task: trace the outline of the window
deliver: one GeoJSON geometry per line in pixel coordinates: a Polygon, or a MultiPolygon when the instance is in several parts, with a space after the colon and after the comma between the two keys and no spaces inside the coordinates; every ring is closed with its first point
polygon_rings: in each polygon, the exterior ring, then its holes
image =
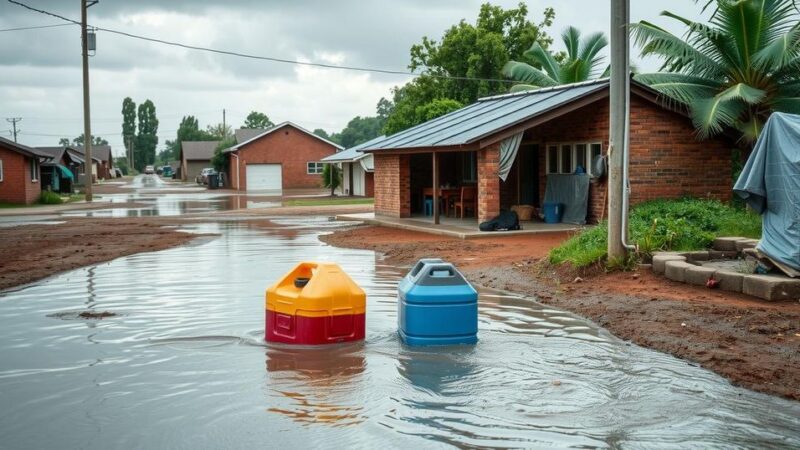
{"type": "Polygon", "coordinates": [[[323,171],[324,163],[318,162],[308,162],[307,165],[307,174],[321,174],[323,171]]]}
{"type": "Polygon", "coordinates": [[[33,158],[31,158],[30,168],[31,167],[30,173],[31,177],[31,181],[34,182],[38,181],[39,177],[39,165],[37,160],[33,158]]]}
{"type": "Polygon", "coordinates": [[[462,159],[462,165],[463,181],[468,183],[477,181],[477,171],[476,152],[469,152],[463,154],[462,159]]]}
{"type": "Polygon", "coordinates": [[[574,173],[579,166],[587,173],[591,174],[592,164],[594,158],[598,155],[602,154],[602,143],[591,143],[581,142],[579,143],[572,143],[550,144],[547,147],[546,160],[547,173],[566,174],[574,173]]]}
{"type": "Polygon", "coordinates": [[[0,182],[2,182],[4,178],[3,169],[3,161],[4,160],[0,159],[0,182]]]}

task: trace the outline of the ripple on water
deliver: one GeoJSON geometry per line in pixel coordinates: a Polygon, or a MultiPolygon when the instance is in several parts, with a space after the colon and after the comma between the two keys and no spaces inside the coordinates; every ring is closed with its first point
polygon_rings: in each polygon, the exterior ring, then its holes
{"type": "Polygon", "coordinates": [[[388,441],[392,446],[527,447],[695,447],[800,447],[800,405],[733,387],[717,375],[672,357],[624,343],[589,322],[522,297],[487,291],[481,292],[478,345],[418,349],[401,344],[396,333],[396,285],[402,273],[371,252],[334,248],[320,242],[316,237],[341,225],[324,218],[281,217],[255,224],[240,221],[204,223],[183,227],[188,232],[219,233],[219,238],[165,251],[133,255],[105,264],[66,273],[30,286],[0,293],[0,401],[14,408],[0,408],[0,435],[20,448],[197,447],[291,446],[316,447],[377,447],[388,441]],[[367,341],[321,348],[266,345],[263,341],[264,289],[301,260],[335,260],[368,292],[367,341]],[[76,320],[80,311],[115,312],[115,318],[76,320]]]}

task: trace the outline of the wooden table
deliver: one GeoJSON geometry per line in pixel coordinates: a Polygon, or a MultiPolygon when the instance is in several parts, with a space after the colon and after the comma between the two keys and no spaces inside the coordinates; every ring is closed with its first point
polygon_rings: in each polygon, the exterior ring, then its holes
{"type": "MultiPolygon", "coordinates": [[[[443,199],[445,208],[445,216],[449,216],[449,199],[454,197],[459,199],[461,190],[458,186],[457,188],[439,188],[439,196],[443,199]]],[[[428,197],[433,197],[433,187],[427,187],[423,189],[423,212],[424,210],[424,200],[428,197]]]]}

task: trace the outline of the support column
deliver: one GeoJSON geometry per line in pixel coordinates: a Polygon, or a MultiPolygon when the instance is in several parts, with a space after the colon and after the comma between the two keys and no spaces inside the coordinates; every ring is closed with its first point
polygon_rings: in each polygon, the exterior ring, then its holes
{"type": "Polygon", "coordinates": [[[498,215],[500,210],[500,181],[498,172],[499,168],[500,143],[496,143],[477,152],[478,186],[478,209],[477,214],[479,222],[488,220],[498,215]]]}
{"type": "Polygon", "coordinates": [[[439,163],[438,159],[439,159],[438,153],[434,152],[432,154],[432,182],[433,186],[432,193],[433,191],[432,205],[433,223],[437,225],[440,223],[439,210],[439,163]]]}

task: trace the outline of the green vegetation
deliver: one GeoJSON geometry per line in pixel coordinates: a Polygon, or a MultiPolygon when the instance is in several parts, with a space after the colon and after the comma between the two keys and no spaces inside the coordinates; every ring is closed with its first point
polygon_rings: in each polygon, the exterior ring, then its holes
{"type": "Polygon", "coordinates": [[[165,141],[165,149],[158,153],[158,160],[166,164],[179,159],[182,141],[212,141],[221,139],[219,136],[208,131],[200,129],[198,120],[195,116],[189,115],[182,118],[176,135],[176,139],[165,141]]]}
{"type": "Polygon", "coordinates": [[[322,183],[323,187],[330,188],[332,197],[335,193],[335,191],[342,183],[342,174],[340,168],[335,164],[325,164],[321,175],[322,179],[322,183]]]}
{"type": "Polygon", "coordinates": [[[227,138],[222,140],[221,140],[215,149],[215,151],[211,161],[213,168],[218,172],[227,172],[230,164],[229,157],[222,151],[237,144],[234,135],[227,138]]]}
{"type": "MultiPolygon", "coordinates": [[[[648,258],[653,252],[672,250],[683,251],[704,249],[708,247],[716,236],[739,236],[757,238],[761,237],[761,217],[748,210],[728,206],[718,201],[685,198],[680,200],[657,200],[638,205],[631,210],[629,224],[630,240],[637,245],[639,252],[633,256],[637,259],[648,258]]],[[[595,227],[586,230],[574,236],[550,252],[549,261],[553,264],[569,263],[577,269],[604,262],[607,255],[607,225],[605,221],[595,227]]],[[[607,266],[625,267],[627,262],[615,261],[607,266]]]]}
{"type": "Polygon", "coordinates": [[[539,88],[586,81],[598,77],[608,77],[609,67],[601,74],[597,70],[604,62],[604,58],[600,53],[608,44],[608,40],[603,33],[594,33],[582,39],[580,31],[576,27],[569,26],[562,34],[562,39],[567,50],[566,57],[559,61],[560,55],[555,55],[536,42],[523,54],[534,62],[536,67],[521,61],[510,60],[503,69],[503,75],[520,83],[513,86],[511,91],[516,92],[539,88]],[[540,71],[537,67],[544,68],[540,71]]]}
{"type": "MultiPolygon", "coordinates": [[[[85,136],[83,132],[78,136],[71,141],[67,138],[62,138],[58,141],[60,146],[72,146],[82,148],[84,147],[85,136]]],[[[103,138],[99,136],[92,135],[92,146],[108,145],[108,141],[103,138]]]]}
{"type": "Polygon", "coordinates": [[[349,205],[372,204],[375,202],[372,198],[348,197],[324,197],[322,198],[296,199],[284,201],[283,206],[291,207],[300,206],[319,206],[342,205],[349,205]]]}
{"type": "Polygon", "coordinates": [[[536,43],[547,49],[552,42],[545,30],[552,24],[555,14],[552,8],[545,9],[540,23],[534,23],[529,20],[527,6],[522,2],[515,8],[506,9],[486,3],[481,6],[475,24],[463,20],[447,29],[439,40],[423,37],[422,43],[412,46],[409,68],[423,74],[403,86],[394,88],[392,101],[387,103],[388,118],[383,131],[388,135],[407,129],[432,118],[430,112],[445,113],[451,111],[443,101],[457,102],[462,105],[472,104],[480,97],[508,92],[509,83],[503,81],[503,68],[510,59],[533,63],[523,53],[536,43]],[[439,103],[435,107],[427,108],[429,103],[439,103]]]}
{"type": "Polygon", "coordinates": [[[38,201],[41,204],[48,205],[52,205],[61,204],[64,202],[59,194],[51,191],[42,191],[40,197],[38,201]]]}
{"type": "Polygon", "coordinates": [[[266,114],[259,112],[255,111],[251,111],[246,118],[244,124],[243,122],[242,128],[247,129],[263,129],[265,130],[274,126],[275,125],[269,118],[266,114]]]}
{"type": "Polygon", "coordinates": [[[655,56],[663,60],[662,73],[637,75],[638,79],[669,97],[689,106],[693,122],[701,139],[722,133],[727,127],[738,130],[746,143],[754,143],[771,112],[800,113],[800,15],[793,0],[718,0],[707,2],[707,6],[716,5],[708,24],[693,21],[666,11],[661,14],[687,26],[687,32],[683,37],[679,37],[649,22],[642,21],[633,26],[635,42],[642,47],[642,56],[655,56]]]}

